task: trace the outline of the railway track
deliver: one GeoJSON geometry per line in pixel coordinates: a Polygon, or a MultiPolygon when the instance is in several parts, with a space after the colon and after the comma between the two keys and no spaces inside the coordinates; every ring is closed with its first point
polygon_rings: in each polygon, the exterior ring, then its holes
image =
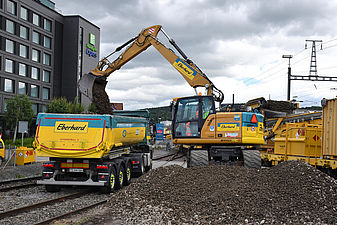
{"type": "Polygon", "coordinates": [[[0,181],[0,192],[5,192],[10,191],[16,189],[20,189],[30,187],[37,186],[36,182],[35,182],[36,180],[41,178],[41,176],[34,176],[30,177],[15,179],[8,180],[2,181],[0,181]]]}

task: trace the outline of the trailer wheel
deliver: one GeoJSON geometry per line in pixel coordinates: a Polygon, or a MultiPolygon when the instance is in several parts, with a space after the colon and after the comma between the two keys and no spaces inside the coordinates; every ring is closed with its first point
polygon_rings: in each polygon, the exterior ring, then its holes
{"type": "Polygon", "coordinates": [[[45,185],[45,188],[47,192],[56,192],[60,191],[61,187],[57,185],[45,185]]]}
{"type": "Polygon", "coordinates": [[[208,151],[206,150],[188,150],[187,158],[187,166],[188,168],[198,166],[202,166],[209,165],[209,160],[208,151]]]}
{"type": "Polygon", "coordinates": [[[116,172],[114,167],[112,165],[109,172],[109,180],[106,186],[100,188],[100,192],[106,194],[110,193],[111,192],[115,189],[116,185],[116,172]]]}
{"type": "Polygon", "coordinates": [[[1,166],[3,162],[3,158],[1,157],[0,157],[0,164],[1,166]]]}
{"type": "Polygon", "coordinates": [[[261,168],[261,156],[259,150],[244,150],[242,151],[243,155],[243,158],[244,166],[248,168],[252,168],[259,169],[261,168]]]}
{"type": "Polygon", "coordinates": [[[132,163],[128,162],[125,169],[124,178],[124,186],[126,186],[130,184],[131,182],[131,164],[132,163]]]}
{"type": "Polygon", "coordinates": [[[135,172],[134,175],[134,177],[138,177],[142,176],[145,172],[145,168],[143,158],[140,162],[140,171],[139,172],[135,172]]]}
{"type": "Polygon", "coordinates": [[[121,189],[123,186],[124,181],[125,173],[124,165],[121,163],[120,163],[117,170],[116,184],[115,189],[118,190],[116,189],[121,189]]]}

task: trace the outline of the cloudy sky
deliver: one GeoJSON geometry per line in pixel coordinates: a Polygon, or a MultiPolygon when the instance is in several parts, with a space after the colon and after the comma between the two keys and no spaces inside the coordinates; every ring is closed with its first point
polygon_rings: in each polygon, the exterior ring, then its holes
{"type": "MultiPolygon", "coordinates": [[[[234,93],[236,102],[245,102],[250,99],[260,97],[277,100],[286,100],[287,94],[287,75],[288,59],[282,59],[282,55],[289,54],[295,56],[291,59],[292,75],[309,75],[312,43],[308,42],[305,50],[305,40],[322,40],[322,51],[320,42],[316,44],[317,53],[317,67],[319,76],[337,76],[337,0],[323,0],[319,1],[307,0],[153,0],[99,0],[95,1],[83,0],[53,0],[58,11],[65,15],[80,15],[100,27],[101,35],[100,58],[106,56],[117,47],[136,35],[144,28],[158,24],[162,25],[164,30],[171,36],[185,53],[212,81],[225,95],[225,102],[231,102],[234,93]]],[[[107,89],[111,102],[123,102],[125,110],[168,105],[173,97],[194,95],[194,91],[181,76],[155,49],[152,47],[109,76],[107,89]]],[[[291,97],[301,102],[301,106],[319,105],[322,98],[334,98],[337,94],[337,82],[292,81],[291,97]]],[[[164,35],[157,36],[166,44],[164,35]]],[[[119,56],[114,55],[108,59],[112,61],[119,56]]]]}

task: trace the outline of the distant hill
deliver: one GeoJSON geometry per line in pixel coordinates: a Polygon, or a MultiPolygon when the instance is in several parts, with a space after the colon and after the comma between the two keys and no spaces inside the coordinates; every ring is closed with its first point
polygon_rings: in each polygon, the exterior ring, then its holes
{"type": "Polygon", "coordinates": [[[169,122],[172,118],[171,117],[171,113],[170,106],[164,106],[164,107],[146,108],[146,109],[150,111],[150,123],[151,125],[157,123],[159,123],[161,121],[165,121],[169,120],[169,122]]]}

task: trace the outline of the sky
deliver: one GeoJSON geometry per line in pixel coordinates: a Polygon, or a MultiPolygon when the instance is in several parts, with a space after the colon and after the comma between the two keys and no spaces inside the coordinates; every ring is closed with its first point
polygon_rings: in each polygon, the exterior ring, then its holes
{"type": "MultiPolygon", "coordinates": [[[[251,99],[261,97],[276,100],[287,100],[287,81],[288,59],[284,59],[281,55],[294,55],[290,62],[293,75],[309,75],[312,49],[312,42],[308,42],[305,49],[306,40],[323,40],[316,43],[316,63],[318,76],[337,76],[337,0],[323,0],[319,1],[307,0],[174,0],[99,0],[95,1],[83,0],[54,0],[57,11],[65,15],[80,15],[100,27],[100,59],[112,52],[119,46],[140,33],[142,29],[159,24],[184,52],[209,78],[225,95],[224,102],[231,103],[234,95],[234,101],[238,103],[244,103],[251,99]]],[[[151,107],[168,106],[172,98],[195,95],[194,89],[188,85],[182,77],[154,48],[152,46],[108,77],[108,84],[106,89],[111,102],[124,102],[124,109],[139,109],[151,107]]],[[[313,105],[319,105],[322,98],[334,99],[337,95],[337,82],[291,81],[291,98],[299,102],[302,107],[313,105]]],[[[158,37],[167,47],[173,48],[160,33],[158,37]]],[[[114,54],[108,60],[114,61],[120,54],[114,54]]]]}

